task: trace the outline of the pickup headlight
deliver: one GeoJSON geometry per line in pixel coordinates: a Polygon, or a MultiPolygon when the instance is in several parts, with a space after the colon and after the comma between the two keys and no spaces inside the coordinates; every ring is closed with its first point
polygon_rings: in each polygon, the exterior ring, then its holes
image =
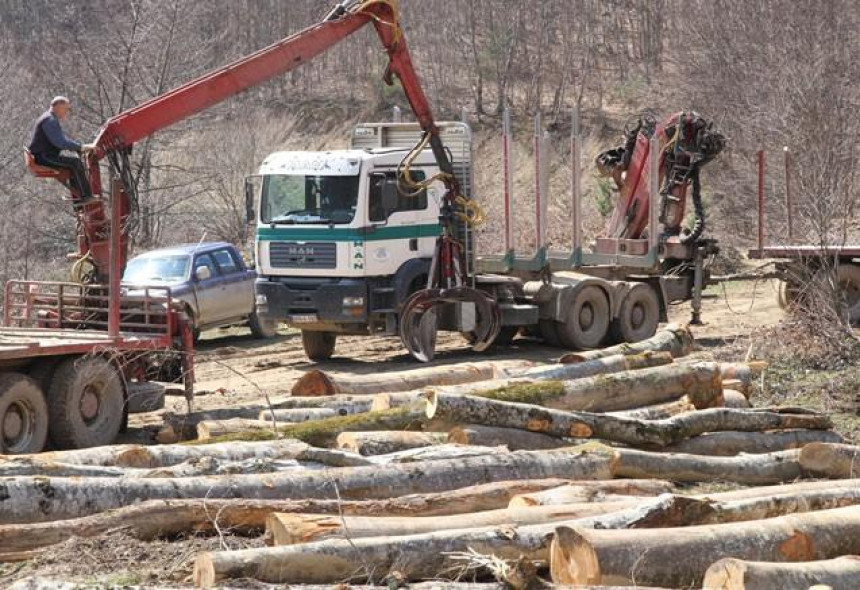
{"type": "Polygon", "coordinates": [[[364,297],[344,297],[342,301],[343,307],[364,307],[364,297]]]}

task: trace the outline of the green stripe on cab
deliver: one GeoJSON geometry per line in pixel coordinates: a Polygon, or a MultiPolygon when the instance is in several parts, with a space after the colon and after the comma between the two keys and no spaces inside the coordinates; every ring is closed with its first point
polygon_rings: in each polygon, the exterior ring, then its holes
{"type": "Polygon", "coordinates": [[[316,228],[285,226],[267,227],[257,227],[257,241],[322,241],[337,242],[374,241],[400,239],[410,239],[420,237],[435,237],[441,235],[441,225],[437,223],[408,226],[375,226],[369,229],[359,228],[334,228],[326,227],[316,228]]]}

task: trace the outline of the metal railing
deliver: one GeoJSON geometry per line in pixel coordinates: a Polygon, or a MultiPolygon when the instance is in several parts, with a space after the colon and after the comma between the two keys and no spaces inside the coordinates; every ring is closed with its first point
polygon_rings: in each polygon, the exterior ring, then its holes
{"type": "MultiPolygon", "coordinates": [[[[109,289],[103,285],[84,285],[68,282],[10,280],[5,285],[3,303],[3,326],[11,327],[107,331],[109,326],[109,289]]],[[[119,299],[119,332],[142,333],[168,336],[175,333],[173,302],[169,288],[163,287],[142,287],[121,295],[119,299]]]]}

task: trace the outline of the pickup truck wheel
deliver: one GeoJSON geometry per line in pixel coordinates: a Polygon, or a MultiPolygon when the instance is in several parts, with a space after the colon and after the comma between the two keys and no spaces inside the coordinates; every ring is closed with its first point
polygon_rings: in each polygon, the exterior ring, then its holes
{"type": "Polygon", "coordinates": [[[57,368],[47,393],[50,422],[49,430],[52,441],[59,449],[82,448],[111,444],[122,427],[124,416],[124,400],[123,387],[119,374],[107,360],[97,357],[75,357],[62,362],[57,368]]]}
{"type": "Polygon", "coordinates": [[[17,373],[0,374],[0,434],[2,434],[2,445],[0,445],[0,454],[26,454],[42,452],[47,439],[49,419],[48,410],[43,393],[36,381],[25,375],[17,373]]]}
{"type": "Polygon", "coordinates": [[[631,287],[623,299],[612,331],[619,342],[634,343],[649,338],[655,334],[659,323],[660,311],[660,306],[657,294],[649,284],[640,283],[631,287]]]}
{"type": "Polygon", "coordinates": [[[606,337],[609,328],[610,318],[609,300],[601,288],[595,285],[587,285],[576,292],[564,322],[558,324],[558,336],[564,346],[576,350],[584,350],[598,348],[606,337]]]}
{"type": "Polygon", "coordinates": [[[249,326],[254,338],[259,339],[271,339],[277,335],[277,321],[260,314],[255,310],[249,317],[249,326]]]}
{"type": "Polygon", "coordinates": [[[334,352],[335,348],[337,335],[334,333],[302,330],[302,340],[304,351],[309,359],[316,362],[324,361],[330,359],[334,352]]]}

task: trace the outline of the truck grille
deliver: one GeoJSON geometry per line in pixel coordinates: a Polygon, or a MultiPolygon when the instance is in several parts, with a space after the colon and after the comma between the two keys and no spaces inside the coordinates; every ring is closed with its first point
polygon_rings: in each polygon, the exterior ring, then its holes
{"type": "Polygon", "coordinates": [[[273,268],[302,268],[327,269],[336,267],[336,243],[318,242],[270,242],[269,247],[270,263],[273,268]]]}

